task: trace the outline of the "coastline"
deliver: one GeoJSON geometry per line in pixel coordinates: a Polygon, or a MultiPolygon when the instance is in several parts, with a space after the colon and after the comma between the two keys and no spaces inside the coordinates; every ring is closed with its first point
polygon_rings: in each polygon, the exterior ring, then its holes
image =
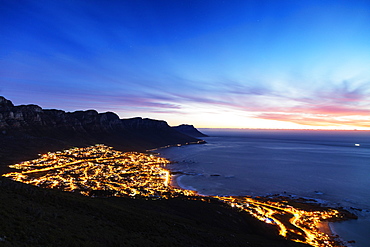
{"type": "Polygon", "coordinates": [[[322,232],[330,236],[334,236],[335,235],[332,229],[331,224],[330,222],[326,221],[320,221],[318,225],[318,229],[322,232]]]}
{"type": "MultiPolygon", "coordinates": [[[[171,174],[171,178],[170,185],[175,188],[178,189],[186,190],[190,190],[196,192],[198,194],[199,194],[195,188],[191,186],[186,186],[180,181],[187,175],[181,174],[171,174]]],[[[169,171],[171,172],[170,169],[169,171]]]]}
{"type": "MultiPolygon", "coordinates": [[[[353,214],[346,210],[337,208],[332,206],[328,206],[326,202],[319,199],[300,197],[296,195],[273,194],[275,195],[263,196],[257,196],[254,198],[262,199],[262,201],[276,201],[285,201],[289,204],[299,208],[299,204],[308,211],[323,210],[333,208],[331,209],[339,210],[342,219],[338,221],[347,220],[357,216],[353,214]]],[[[329,238],[332,245],[329,246],[343,246],[352,247],[351,242],[346,241],[337,234],[333,228],[335,224],[329,220],[323,220],[316,224],[316,228],[319,232],[323,233],[328,236],[327,241],[329,238]]],[[[174,169],[173,174],[167,166],[167,168],[171,175],[170,185],[175,188],[185,190],[190,190],[195,192],[199,195],[208,197],[205,195],[199,194],[195,188],[191,186],[185,185],[182,181],[182,179],[189,175],[180,171],[174,169]]],[[[223,202],[228,203],[227,200],[223,202]]],[[[223,200],[221,197],[219,199],[223,200]]],[[[212,197],[214,196],[208,195],[212,197]]],[[[216,198],[219,196],[215,196],[216,198]]],[[[232,203],[228,205],[232,205],[232,203]]]]}
{"type": "MultiPolygon", "coordinates": [[[[254,174],[245,184],[251,183],[252,186],[244,190],[240,190],[241,193],[235,193],[235,195],[244,195],[244,191],[250,196],[248,192],[252,191],[251,197],[255,198],[260,196],[271,199],[282,196],[288,197],[293,204],[301,202],[306,205],[307,211],[316,207],[336,209],[342,212],[346,211],[351,214],[334,221],[324,221],[317,225],[320,231],[330,236],[343,245],[348,246],[367,246],[366,241],[366,230],[370,221],[359,221],[365,216],[369,218],[370,210],[368,210],[365,203],[361,201],[365,206],[357,203],[349,194],[343,194],[353,187],[337,189],[337,187],[330,188],[322,187],[320,181],[332,181],[330,176],[317,182],[316,186],[291,189],[282,187],[271,191],[265,190],[260,191],[255,189],[261,187],[276,182],[268,177],[255,176],[262,174],[258,166],[248,166],[247,161],[257,162],[257,154],[245,162],[228,162],[229,153],[224,152],[225,148],[233,147],[231,155],[245,152],[242,150],[244,143],[257,145],[252,147],[252,151],[267,147],[272,155],[278,152],[291,153],[290,150],[296,150],[295,141],[284,142],[284,146],[280,148],[276,148],[276,140],[269,141],[269,139],[253,139],[254,136],[247,141],[243,139],[238,139],[243,145],[234,145],[234,139],[221,138],[217,137],[207,139],[209,145],[199,150],[195,151],[191,148],[185,149],[171,148],[172,151],[166,151],[160,152],[162,156],[174,162],[173,166],[168,167],[177,175],[173,180],[177,187],[184,189],[191,189],[198,188],[203,195],[217,196],[216,188],[226,192],[218,195],[219,196],[226,196],[230,190],[234,186],[238,192],[241,184],[237,184],[238,180],[242,175],[231,170],[236,169],[237,165],[248,167],[252,169],[257,168],[246,174],[254,174]],[[230,173],[237,174],[236,178],[232,181],[223,179],[230,173]],[[226,171],[222,170],[223,166],[231,166],[226,171]],[[210,177],[210,174],[221,174],[217,177],[210,177]],[[204,177],[197,177],[196,174],[204,174],[204,177]],[[231,183],[232,185],[227,187],[222,184],[231,183]],[[190,158],[193,163],[186,163],[190,158]],[[202,184],[202,178],[206,184],[202,184]],[[350,215],[356,216],[357,220],[353,217],[350,215]],[[255,187],[253,182],[257,182],[255,187]],[[256,177],[262,179],[257,180],[256,177]]],[[[333,145],[331,138],[323,138],[323,140],[318,139],[318,145],[323,142],[325,145],[316,147],[328,155],[334,150],[346,148],[349,152],[357,157],[357,152],[363,150],[344,147],[335,144],[339,142],[336,138],[333,145]]],[[[309,153],[313,150],[311,141],[309,144],[303,143],[300,152],[309,153]],[[308,145],[307,152],[304,148],[308,145]]],[[[332,156],[329,156],[325,163],[332,162],[332,156]]],[[[357,163],[361,165],[362,160],[361,155],[357,163]]],[[[323,171],[322,177],[325,172],[331,172],[328,169],[323,171]]],[[[261,164],[270,167],[267,162],[261,164]]],[[[350,166],[343,165],[343,169],[350,166]]],[[[348,157],[347,152],[343,156],[348,157]]],[[[362,192],[356,194],[361,195],[362,192]]]]}
{"type": "Polygon", "coordinates": [[[182,176],[181,175],[175,174],[171,174],[171,170],[170,169],[166,169],[170,172],[170,186],[175,188],[178,189],[182,189],[180,185],[179,186],[177,179],[178,181],[178,177],[182,176]]]}
{"type": "Polygon", "coordinates": [[[318,228],[321,231],[335,239],[340,243],[347,247],[352,247],[354,246],[350,243],[353,241],[347,241],[342,238],[335,230],[334,222],[324,221],[323,221],[319,223],[318,228]]]}

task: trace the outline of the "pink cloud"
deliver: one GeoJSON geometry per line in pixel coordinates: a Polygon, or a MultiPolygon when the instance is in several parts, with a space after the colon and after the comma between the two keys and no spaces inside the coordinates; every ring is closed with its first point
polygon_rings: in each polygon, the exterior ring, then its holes
{"type": "Polygon", "coordinates": [[[318,126],[322,127],[327,126],[345,126],[343,125],[362,127],[370,127],[370,120],[361,121],[354,119],[340,119],[328,117],[320,116],[314,116],[306,114],[295,114],[273,113],[263,113],[258,115],[258,118],[269,120],[274,120],[294,123],[302,125],[314,126],[318,126]]]}

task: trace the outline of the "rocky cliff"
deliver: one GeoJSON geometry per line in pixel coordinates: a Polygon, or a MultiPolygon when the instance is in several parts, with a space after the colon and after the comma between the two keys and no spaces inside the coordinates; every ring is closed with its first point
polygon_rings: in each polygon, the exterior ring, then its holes
{"type": "Polygon", "coordinates": [[[39,153],[67,148],[73,146],[82,146],[93,145],[97,143],[103,143],[123,151],[128,151],[133,150],[142,151],[163,146],[199,142],[199,140],[195,138],[179,132],[172,128],[164,121],[139,118],[121,119],[113,112],[99,113],[94,110],[70,112],[66,112],[61,110],[46,110],[36,105],[26,105],[14,106],[12,102],[0,96],[0,165],[5,165],[26,159],[33,158],[39,153]]]}

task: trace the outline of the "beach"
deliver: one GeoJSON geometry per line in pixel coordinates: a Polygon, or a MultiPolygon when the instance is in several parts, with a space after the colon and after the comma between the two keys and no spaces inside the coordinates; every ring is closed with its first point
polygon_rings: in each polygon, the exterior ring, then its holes
{"type": "Polygon", "coordinates": [[[324,233],[330,236],[334,235],[334,234],[331,228],[330,222],[325,221],[321,221],[318,225],[319,230],[324,233]]]}

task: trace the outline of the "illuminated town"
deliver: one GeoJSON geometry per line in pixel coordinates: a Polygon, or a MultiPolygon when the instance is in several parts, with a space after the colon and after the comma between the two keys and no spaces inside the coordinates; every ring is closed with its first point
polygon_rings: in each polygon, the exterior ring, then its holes
{"type": "Polygon", "coordinates": [[[280,199],[272,199],[258,197],[254,198],[245,196],[241,197],[234,196],[230,197],[206,196],[199,195],[194,191],[185,190],[171,186],[171,178],[170,171],[165,168],[170,162],[166,159],[154,155],[134,152],[122,152],[113,150],[113,148],[100,144],[85,148],[77,148],[40,155],[38,159],[23,162],[9,167],[21,170],[20,172],[14,172],[3,175],[13,180],[34,185],[39,187],[60,189],[66,191],[77,192],[87,196],[126,196],[138,198],[166,199],[180,196],[195,200],[217,199],[228,204],[232,207],[247,212],[262,221],[276,226],[280,235],[288,239],[320,247],[342,246],[335,238],[319,230],[319,223],[326,220],[341,220],[345,216],[337,210],[319,207],[315,207],[310,210],[294,207],[286,200],[280,199]]]}

